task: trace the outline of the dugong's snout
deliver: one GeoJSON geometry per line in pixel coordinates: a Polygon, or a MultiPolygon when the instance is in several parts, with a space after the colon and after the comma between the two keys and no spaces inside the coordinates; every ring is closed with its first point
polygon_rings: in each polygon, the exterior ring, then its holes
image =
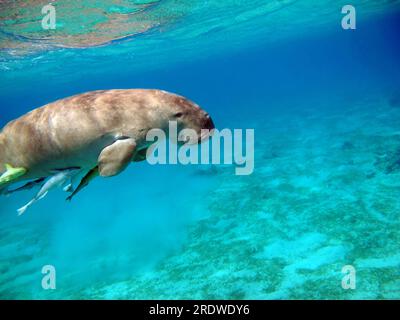
{"type": "Polygon", "coordinates": [[[210,115],[197,104],[181,96],[175,95],[170,96],[171,101],[170,106],[171,113],[169,115],[169,121],[177,121],[177,127],[180,132],[178,138],[178,143],[182,143],[195,144],[200,143],[212,135],[213,131],[215,128],[214,123],[210,115]]]}
{"type": "Polygon", "coordinates": [[[199,142],[200,143],[205,140],[207,139],[213,134],[215,127],[214,123],[212,119],[209,114],[206,114],[205,118],[203,121],[203,125],[201,126],[201,130],[198,143],[199,142]]]}
{"type": "Polygon", "coordinates": [[[193,144],[197,144],[202,142],[210,137],[213,133],[215,126],[213,121],[209,114],[201,109],[197,109],[194,115],[190,115],[181,120],[181,125],[182,131],[180,132],[178,140],[182,143],[193,144]]]}

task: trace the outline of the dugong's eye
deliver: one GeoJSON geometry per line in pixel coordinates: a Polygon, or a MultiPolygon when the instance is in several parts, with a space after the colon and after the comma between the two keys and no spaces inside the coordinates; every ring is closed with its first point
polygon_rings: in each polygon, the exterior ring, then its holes
{"type": "Polygon", "coordinates": [[[184,114],[181,112],[179,112],[175,114],[174,117],[178,118],[182,116],[184,114]]]}

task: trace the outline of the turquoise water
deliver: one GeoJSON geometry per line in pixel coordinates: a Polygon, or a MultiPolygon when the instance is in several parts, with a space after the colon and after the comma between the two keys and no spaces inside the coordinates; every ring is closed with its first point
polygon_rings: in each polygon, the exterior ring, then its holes
{"type": "Polygon", "coordinates": [[[377,299],[400,298],[400,199],[400,47],[398,43],[400,26],[400,1],[353,1],[357,14],[357,30],[344,30],[340,26],[342,1],[193,1],[98,1],[74,6],[57,0],[57,29],[44,34],[40,27],[40,2],[33,1],[27,6],[0,5],[0,126],[33,109],[60,98],[91,90],[117,88],[159,88],[181,94],[195,101],[211,114],[217,128],[255,128],[255,170],[251,176],[234,175],[234,165],[186,166],[180,165],[152,166],[145,162],[133,164],[118,177],[96,180],[69,204],[62,191],[54,191],[19,218],[15,212],[33,196],[34,190],[0,198],[0,297],[7,299],[377,299]],[[50,263],[57,271],[57,290],[43,290],[41,268],[50,263]],[[344,290],[341,285],[344,265],[352,265],[356,270],[356,290],[344,290]]]}

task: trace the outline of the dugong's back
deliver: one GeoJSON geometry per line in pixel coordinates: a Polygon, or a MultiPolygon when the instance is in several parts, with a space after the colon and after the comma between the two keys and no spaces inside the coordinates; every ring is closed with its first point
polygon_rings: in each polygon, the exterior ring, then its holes
{"type": "Polygon", "coordinates": [[[0,135],[0,172],[5,172],[4,163],[11,163],[15,166],[29,168],[28,178],[48,174],[49,170],[74,166],[92,168],[96,163],[99,152],[105,146],[111,143],[117,133],[125,129],[128,124],[134,126],[134,121],[141,121],[135,111],[149,104],[157,101],[161,93],[157,90],[145,90],[133,89],[131,90],[114,90],[94,91],[62,99],[34,110],[23,116],[11,122],[4,127],[0,135]]]}

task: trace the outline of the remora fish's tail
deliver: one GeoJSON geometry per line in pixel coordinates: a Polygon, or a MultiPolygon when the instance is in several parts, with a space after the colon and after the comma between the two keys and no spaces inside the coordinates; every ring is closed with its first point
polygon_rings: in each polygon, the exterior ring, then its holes
{"type": "Polygon", "coordinates": [[[18,216],[20,216],[25,213],[25,212],[29,206],[28,204],[24,206],[17,210],[18,214],[18,216]]]}
{"type": "Polygon", "coordinates": [[[25,213],[25,212],[34,202],[34,200],[32,200],[24,206],[20,208],[17,210],[18,214],[18,216],[20,216],[25,213]]]}

